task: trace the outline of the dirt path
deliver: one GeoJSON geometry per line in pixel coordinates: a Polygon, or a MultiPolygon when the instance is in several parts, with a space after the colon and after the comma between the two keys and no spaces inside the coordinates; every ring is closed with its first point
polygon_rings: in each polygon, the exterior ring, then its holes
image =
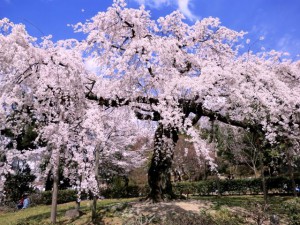
{"type": "Polygon", "coordinates": [[[213,204],[211,202],[199,201],[191,201],[187,202],[185,201],[182,201],[178,202],[172,203],[177,206],[178,206],[183,209],[187,211],[191,211],[197,213],[201,212],[199,211],[205,209],[209,209],[211,208],[213,204]]]}

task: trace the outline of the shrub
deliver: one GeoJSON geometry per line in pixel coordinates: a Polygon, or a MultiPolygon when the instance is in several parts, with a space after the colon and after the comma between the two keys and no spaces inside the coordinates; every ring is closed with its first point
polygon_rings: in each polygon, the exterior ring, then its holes
{"type": "Polygon", "coordinates": [[[120,198],[137,197],[144,196],[148,193],[149,189],[149,187],[147,186],[142,187],[135,185],[129,185],[127,186],[112,186],[101,192],[101,196],[102,195],[106,198],[120,198]]]}
{"type": "MultiPolygon", "coordinates": [[[[43,192],[37,193],[30,195],[31,202],[35,204],[43,204],[47,205],[51,204],[52,200],[52,192],[50,191],[45,191],[43,192]]],[[[77,191],[73,190],[59,190],[58,193],[58,204],[66,203],[69,202],[76,201],[77,197],[77,191]]]]}
{"type": "MultiPolygon", "coordinates": [[[[212,195],[219,193],[223,195],[229,195],[252,194],[257,194],[262,193],[262,181],[259,177],[255,179],[245,179],[223,180],[218,181],[214,180],[208,180],[196,182],[182,182],[174,183],[173,188],[174,192],[181,195],[184,194],[212,195]]],[[[271,177],[266,179],[266,182],[268,191],[279,193],[292,193],[292,182],[286,177],[271,177]]],[[[300,184],[300,178],[295,179],[296,184],[300,184]]]]}

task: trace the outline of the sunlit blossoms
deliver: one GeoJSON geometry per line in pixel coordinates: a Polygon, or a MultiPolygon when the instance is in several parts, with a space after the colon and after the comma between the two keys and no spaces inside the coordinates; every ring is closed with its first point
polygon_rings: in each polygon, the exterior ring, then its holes
{"type": "MultiPolygon", "coordinates": [[[[39,43],[27,33],[23,25],[13,24],[6,19],[1,20],[0,51],[0,96],[1,106],[0,111],[1,129],[10,129],[16,135],[29,123],[35,126],[38,136],[35,149],[28,149],[33,153],[39,151],[49,160],[48,169],[55,168],[59,158],[65,159],[65,174],[81,184],[84,189],[96,179],[94,171],[96,163],[95,152],[99,149],[108,156],[119,150],[125,155],[130,153],[122,151],[139,136],[148,135],[145,123],[140,130],[137,126],[137,120],[150,121],[156,129],[154,135],[154,150],[149,171],[150,198],[156,201],[164,200],[167,194],[172,197],[170,174],[174,151],[179,134],[186,134],[194,144],[197,155],[211,161],[209,144],[202,140],[197,124],[200,119],[206,118],[209,122],[218,121],[263,134],[264,138],[263,142],[269,145],[275,145],[283,140],[289,142],[297,152],[299,148],[300,100],[300,62],[291,60],[283,53],[274,51],[257,53],[248,51],[243,54],[243,43],[250,44],[250,39],[244,40],[245,32],[238,32],[224,27],[217,18],[204,18],[191,25],[185,22],[183,15],[178,10],[155,21],[143,6],[138,9],[127,8],[124,0],[115,0],[113,5],[104,12],[100,12],[88,21],[74,25],[75,32],[84,32],[86,38],[82,41],[66,40],[53,43],[49,37],[39,43]],[[97,65],[97,74],[93,74],[87,70],[85,64],[90,60],[97,65]]],[[[0,174],[9,172],[10,160],[25,154],[13,145],[9,149],[5,147],[0,148],[7,158],[0,170],[0,174]]],[[[129,161],[117,162],[125,167],[141,160],[140,155],[132,153],[129,161]]],[[[95,182],[91,186],[94,190],[99,183],[95,182]]],[[[0,139],[4,143],[7,139],[0,139]]]]}

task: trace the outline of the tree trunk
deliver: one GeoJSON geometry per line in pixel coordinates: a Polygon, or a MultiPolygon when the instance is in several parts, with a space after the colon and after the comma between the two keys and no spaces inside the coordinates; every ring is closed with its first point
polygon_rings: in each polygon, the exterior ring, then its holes
{"type": "MultiPolygon", "coordinates": [[[[100,152],[100,146],[98,145],[95,149],[95,177],[97,182],[98,190],[100,185],[99,182],[99,168],[100,152]]],[[[96,222],[95,221],[97,217],[97,201],[98,197],[94,194],[93,196],[92,213],[92,221],[96,222]]]]}
{"type": "Polygon", "coordinates": [[[221,197],[221,188],[220,179],[218,175],[219,174],[216,174],[216,178],[217,190],[217,196],[220,197],[221,197]]]}
{"type": "Polygon", "coordinates": [[[94,223],[97,217],[97,201],[98,197],[95,195],[93,196],[92,211],[92,220],[94,223]]]}
{"type": "Polygon", "coordinates": [[[52,198],[51,215],[51,223],[54,224],[56,223],[57,205],[58,192],[59,174],[60,155],[59,153],[58,153],[56,160],[56,166],[54,167],[53,176],[53,185],[52,198]]]}
{"type": "Polygon", "coordinates": [[[266,184],[266,182],[264,174],[264,165],[263,158],[263,154],[261,151],[260,155],[260,159],[261,171],[261,176],[263,191],[264,201],[265,205],[267,202],[268,192],[266,184]]]}
{"type": "Polygon", "coordinates": [[[165,128],[160,123],[155,133],[154,152],[152,158],[150,167],[148,173],[148,181],[150,189],[150,193],[149,193],[147,198],[154,202],[158,202],[162,201],[166,199],[172,199],[176,197],[172,190],[171,177],[171,169],[173,158],[174,148],[178,140],[178,132],[177,128],[165,128]]]}
{"type": "Polygon", "coordinates": [[[80,209],[80,200],[79,197],[76,201],[76,206],[75,208],[78,212],[80,209]]]}
{"type": "Polygon", "coordinates": [[[253,167],[254,177],[257,178],[259,177],[259,171],[256,167],[256,166],[253,167]]]}
{"type": "Polygon", "coordinates": [[[288,166],[289,176],[292,183],[292,190],[294,197],[297,197],[296,185],[294,177],[294,168],[292,164],[292,160],[293,161],[289,148],[287,151],[287,154],[288,166]]]}
{"type": "Polygon", "coordinates": [[[207,180],[208,174],[208,166],[206,161],[204,158],[204,178],[202,179],[207,180]]]}
{"type": "Polygon", "coordinates": [[[297,197],[296,185],[294,177],[294,169],[292,165],[291,164],[290,162],[289,165],[289,175],[292,182],[292,186],[293,192],[294,197],[297,197]]]}

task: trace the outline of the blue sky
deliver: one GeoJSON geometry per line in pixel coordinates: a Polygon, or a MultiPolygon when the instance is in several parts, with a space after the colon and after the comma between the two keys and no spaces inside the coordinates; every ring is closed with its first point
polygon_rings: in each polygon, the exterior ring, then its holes
{"type": "MultiPolygon", "coordinates": [[[[153,19],[163,16],[177,9],[181,10],[186,16],[188,23],[193,23],[196,19],[200,19],[208,16],[219,17],[223,25],[235,30],[243,30],[250,33],[246,37],[251,39],[250,45],[253,50],[259,49],[263,46],[267,51],[272,49],[291,52],[292,59],[300,53],[300,0],[127,0],[128,7],[138,7],[139,4],[145,4],[147,9],[151,10],[153,19]],[[262,41],[257,41],[261,35],[266,38],[262,41]]],[[[22,23],[26,25],[27,29],[32,36],[39,36],[52,34],[55,40],[70,38],[82,38],[81,34],[74,34],[73,29],[66,24],[74,24],[78,22],[83,22],[93,16],[99,11],[104,11],[112,4],[112,0],[0,0],[0,18],[6,17],[15,23],[22,23]]]]}

